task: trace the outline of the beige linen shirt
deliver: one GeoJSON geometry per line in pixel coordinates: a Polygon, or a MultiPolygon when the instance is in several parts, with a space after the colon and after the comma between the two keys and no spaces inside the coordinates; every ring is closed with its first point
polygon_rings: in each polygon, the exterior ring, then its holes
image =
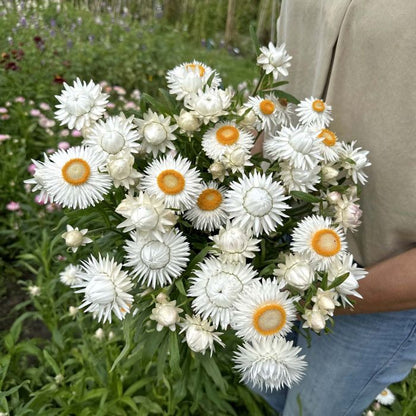
{"type": "Polygon", "coordinates": [[[372,166],[366,169],[369,179],[361,194],[361,207],[364,211],[362,224],[358,232],[350,235],[349,248],[360,265],[368,266],[416,246],[416,7],[416,0],[284,0],[278,24],[278,43],[286,43],[288,53],[293,57],[287,90],[300,99],[312,96],[325,99],[332,106],[334,120],[330,127],[343,141],[358,140],[358,145],[370,151],[369,158],[372,166]]]}

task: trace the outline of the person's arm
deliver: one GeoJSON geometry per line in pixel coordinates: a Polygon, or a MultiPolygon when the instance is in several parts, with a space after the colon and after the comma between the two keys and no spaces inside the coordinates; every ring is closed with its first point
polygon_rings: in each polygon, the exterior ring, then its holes
{"type": "Polygon", "coordinates": [[[359,281],[360,286],[358,292],[363,296],[363,300],[354,297],[355,303],[353,308],[337,308],[335,314],[339,315],[344,314],[369,313],[393,311],[416,308],[416,247],[410,250],[368,268],[368,275],[363,279],[359,281]]]}

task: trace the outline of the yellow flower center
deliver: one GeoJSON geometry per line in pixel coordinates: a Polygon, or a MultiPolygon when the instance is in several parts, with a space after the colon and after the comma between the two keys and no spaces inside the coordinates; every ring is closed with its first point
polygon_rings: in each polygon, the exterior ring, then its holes
{"type": "Polygon", "coordinates": [[[273,113],[275,109],[275,104],[270,100],[266,99],[261,101],[259,106],[262,113],[266,115],[269,115],[273,113]]]}
{"type": "Polygon", "coordinates": [[[189,72],[189,70],[195,72],[196,72],[198,69],[199,73],[200,78],[201,76],[202,78],[205,73],[205,71],[204,67],[198,64],[186,64],[185,67],[189,72]]]}
{"type": "Polygon", "coordinates": [[[382,396],[387,396],[388,395],[388,391],[387,390],[383,390],[381,393],[382,396]]]}
{"type": "Polygon", "coordinates": [[[341,247],[341,241],[339,236],[334,230],[330,229],[322,229],[315,232],[312,238],[311,244],[314,251],[318,254],[325,257],[329,257],[335,255],[340,251],[341,247]]]}
{"type": "Polygon", "coordinates": [[[161,190],[165,193],[169,195],[174,195],[180,193],[184,189],[185,185],[185,180],[182,174],[175,170],[169,169],[164,171],[163,171],[158,175],[157,180],[158,185],[161,190]]]}
{"type": "Polygon", "coordinates": [[[325,102],[324,104],[323,100],[314,100],[312,104],[312,108],[315,112],[319,112],[319,113],[324,111],[325,109],[325,102]]]}
{"type": "Polygon", "coordinates": [[[337,140],[337,137],[335,133],[328,129],[322,129],[321,133],[318,136],[318,138],[322,138],[324,139],[323,142],[325,145],[330,147],[335,145],[337,140]]]}
{"type": "Polygon", "coordinates": [[[65,163],[65,164],[62,168],[62,175],[65,181],[72,185],[76,186],[85,183],[88,179],[90,175],[90,167],[88,163],[84,160],[79,158],[74,158],[65,163]]]}
{"type": "Polygon", "coordinates": [[[200,194],[198,199],[197,202],[198,207],[202,210],[209,211],[217,209],[221,204],[223,199],[221,194],[218,190],[210,188],[205,190],[200,194]]]}
{"type": "Polygon", "coordinates": [[[257,331],[262,335],[270,335],[274,334],[278,332],[282,329],[286,322],[286,312],[283,307],[279,304],[275,303],[268,303],[264,304],[257,308],[253,316],[253,325],[257,331]]]}
{"type": "Polygon", "coordinates": [[[219,143],[223,145],[231,145],[235,143],[238,139],[239,137],[239,132],[237,128],[233,126],[226,125],[218,129],[216,133],[216,138],[219,143]]]}

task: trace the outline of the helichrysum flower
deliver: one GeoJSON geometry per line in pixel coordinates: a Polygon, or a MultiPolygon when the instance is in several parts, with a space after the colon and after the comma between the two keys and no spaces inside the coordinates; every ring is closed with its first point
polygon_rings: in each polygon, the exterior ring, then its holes
{"type": "Polygon", "coordinates": [[[171,124],[171,116],[166,117],[162,115],[155,113],[151,110],[147,110],[149,111],[143,115],[143,119],[136,118],[135,123],[138,127],[138,131],[141,138],[141,150],[147,153],[152,153],[153,157],[157,156],[158,152],[165,153],[168,149],[175,150],[175,146],[172,142],[177,139],[173,132],[179,127],[175,124],[171,124]]]}
{"type": "Polygon", "coordinates": [[[280,169],[281,169],[278,175],[282,182],[282,183],[289,193],[292,191],[301,191],[307,193],[311,191],[315,191],[318,189],[314,186],[320,182],[320,176],[319,174],[321,170],[319,165],[317,165],[311,169],[307,168],[308,169],[297,168],[292,165],[289,161],[281,161],[279,164],[280,169]]]}
{"type": "Polygon", "coordinates": [[[328,315],[333,316],[334,311],[336,307],[340,305],[338,301],[338,294],[335,289],[323,290],[322,288],[318,288],[316,294],[310,299],[323,315],[328,315]]]}
{"type": "Polygon", "coordinates": [[[67,247],[74,252],[76,252],[80,246],[84,246],[87,244],[92,242],[93,240],[85,236],[89,230],[87,229],[78,230],[78,227],[74,228],[70,225],[68,223],[66,227],[67,231],[61,235],[65,240],[67,247]]]}
{"type": "Polygon", "coordinates": [[[215,182],[211,181],[203,187],[194,206],[189,210],[185,212],[184,217],[186,220],[191,221],[194,229],[211,232],[225,223],[228,217],[224,207],[224,193],[226,188],[218,186],[215,182]]]}
{"type": "Polygon", "coordinates": [[[297,225],[292,234],[292,239],[291,248],[293,252],[304,256],[320,271],[328,269],[332,263],[338,259],[346,252],[347,246],[343,230],[338,226],[333,226],[331,219],[313,215],[305,218],[297,225]]]}
{"type": "Polygon", "coordinates": [[[79,266],[77,266],[70,264],[61,272],[59,276],[62,283],[68,286],[74,286],[80,283],[81,281],[80,276],[79,278],[79,273],[81,270],[79,266]]]}
{"type": "Polygon", "coordinates": [[[235,301],[246,285],[256,278],[257,273],[251,266],[240,263],[224,263],[213,257],[209,257],[199,264],[199,269],[195,270],[190,280],[191,285],[188,291],[188,295],[196,298],[192,302],[192,307],[196,314],[200,314],[203,319],[211,318],[216,329],[219,326],[225,330],[230,323],[232,316],[235,301]]]}
{"type": "Polygon", "coordinates": [[[107,159],[106,170],[111,177],[113,181],[115,187],[123,186],[124,188],[129,189],[138,183],[140,179],[143,175],[133,168],[134,162],[134,157],[127,148],[125,149],[114,155],[109,155],[107,159]]]}
{"type": "Polygon", "coordinates": [[[389,406],[389,405],[393,404],[396,398],[394,394],[392,393],[390,389],[386,388],[382,391],[382,392],[377,395],[375,399],[377,402],[385,406],[389,406]]]}
{"type": "Polygon", "coordinates": [[[230,147],[225,150],[220,160],[226,169],[230,170],[234,173],[239,172],[244,174],[245,167],[253,166],[253,163],[250,161],[251,155],[249,151],[237,145],[236,146],[230,147]]]}
{"type": "Polygon", "coordinates": [[[208,320],[201,319],[201,316],[191,316],[186,315],[186,320],[181,325],[182,328],[180,332],[181,333],[185,332],[185,337],[184,341],[186,341],[190,349],[195,352],[204,354],[209,348],[211,357],[215,349],[214,342],[216,342],[223,347],[225,346],[219,336],[223,334],[220,332],[215,332],[215,329],[208,320]]]}
{"type": "Polygon", "coordinates": [[[181,133],[184,133],[191,137],[194,131],[198,130],[201,124],[201,123],[200,119],[190,112],[187,111],[183,109],[182,108],[179,115],[174,115],[174,117],[179,128],[181,133]]]}
{"type": "Polygon", "coordinates": [[[235,303],[232,321],[232,326],[237,336],[242,338],[247,341],[257,340],[258,341],[265,337],[285,336],[289,332],[296,317],[296,310],[294,302],[300,299],[297,297],[290,298],[290,292],[283,289],[284,283],[279,284],[276,280],[266,279],[259,281],[255,281],[246,286],[235,303]]]}
{"type": "Polygon", "coordinates": [[[284,263],[279,263],[277,269],[274,270],[274,275],[285,282],[288,285],[302,291],[307,290],[314,281],[314,270],[309,261],[306,257],[296,254],[287,254],[285,256],[284,263]]]}
{"type": "Polygon", "coordinates": [[[90,81],[88,84],[78,78],[74,82],[73,86],[69,86],[67,83],[63,83],[64,89],[60,95],[56,97],[60,104],[57,105],[58,110],[54,113],[57,120],[61,121],[61,125],[67,124],[68,128],[80,130],[84,127],[87,127],[102,117],[105,111],[105,108],[108,102],[108,94],[103,94],[101,86],[90,81]]]}
{"type": "Polygon", "coordinates": [[[324,102],[323,100],[312,97],[306,98],[299,103],[295,111],[299,118],[300,123],[306,126],[311,127],[316,127],[323,128],[327,127],[333,119],[331,115],[332,111],[332,107],[324,102]]]}
{"type": "Polygon", "coordinates": [[[259,341],[245,342],[240,346],[234,356],[235,368],[242,373],[241,381],[249,384],[264,390],[277,390],[285,386],[290,387],[301,380],[305,368],[307,364],[303,356],[298,356],[302,348],[293,346],[293,341],[286,342],[284,338],[277,337],[275,338],[264,338],[259,341]]]}
{"type": "Polygon", "coordinates": [[[173,229],[157,238],[153,237],[143,238],[136,231],[130,234],[132,240],[128,240],[124,248],[126,252],[126,266],[132,267],[133,276],[137,277],[138,281],[154,288],[157,286],[165,286],[172,283],[173,280],[179,277],[187,265],[190,254],[189,245],[184,235],[179,231],[173,229]]]}
{"type": "Polygon", "coordinates": [[[189,160],[178,155],[176,159],[170,155],[153,161],[144,171],[144,176],[141,181],[141,188],[150,195],[158,197],[164,200],[167,208],[176,209],[182,212],[193,207],[202,188],[201,179],[197,170],[192,167],[189,160]]]}
{"type": "Polygon", "coordinates": [[[362,147],[355,147],[357,141],[353,141],[349,144],[342,142],[342,148],[340,151],[340,159],[342,167],[345,169],[349,177],[351,177],[354,183],[356,184],[360,183],[364,185],[367,181],[367,174],[362,170],[371,165],[367,157],[369,152],[360,148],[362,147]]]}
{"type": "Polygon", "coordinates": [[[255,126],[257,130],[265,130],[268,132],[272,132],[279,124],[287,124],[290,120],[291,106],[285,106],[280,103],[278,98],[272,94],[266,94],[264,98],[260,96],[250,97],[245,105],[245,107],[253,110],[257,117],[257,122],[255,126]]]}
{"type": "Polygon", "coordinates": [[[168,71],[166,77],[169,91],[172,95],[176,95],[176,100],[181,100],[185,98],[203,88],[207,85],[208,80],[212,77],[211,83],[210,87],[217,88],[221,84],[221,79],[217,73],[210,67],[200,62],[194,60],[193,62],[184,63],[168,71]]]}
{"type": "Polygon", "coordinates": [[[279,75],[284,77],[288,76],[288,68],[292,65],[289,61],[293,58],[286,52],[286,47],[284,43],[279,46],[274,46],[272,42],[269,42],[268,47],[260,47],[261,54],[257,57],[257,64],[261,66],[265,70],[266,74],[272,73],[275,80],[279,79],[279,75]]]}
{"type": "Polygon", "coordinates": [[[335,217],[334,221],[338,224],[343,227],[344,231],[351,230],[349,231],[355,232],[358,227],[361,223],[362,210],[360,209],[359,205],[355,203],[355,201],[344,196],[334,205],[335,211],[335,217]]]}
{"type": "Polygon", "coordinates": [[[321,154],[323,158],[325,163],[337,162],[339,158],[339,154],[341,150],[341,144],[338,139],[334,132],[326,128],[322,128],[317,130],[316,137],[318,141],[320,148],[321,154]]]}
{"type": "Polygon", "coordinates": [[[303,323],[302,328],[309,328],[318,333],[324,329],[326,325],[326,320],[327,316],[326,312],[321,310],[315,304],[314,307],[311,309],[306,308],[302,315],[303,323]]]}
{"type": "Polygon", "coordinates": [[[284,202],[288,197],[284,195],[284,189],[280,183],[273,181],[272,175],[267,175],[254,172],[247,176],[243,175],[239,180],[231,183],[230,188],[226,193],[225,206],[230,218],[234,218],[235,225],[252,229],[254,237],[264,233],[269,234],[275,230],[277,226],[282,224],[283,217],[288,216],[283,212],[290,206],[284,202]]]}
{"type": "Polygon", "coordinates": [[[132,289],[133,285],[127,273],[122,270],[122,265],[117,263],[107,255],[105,258],[100,255],[97,260],[93,255],[81,263],[81,271],[79,274],[81,281],[76,287],[81,288],[76,291],[84,294],[84,300],[80,307],[85,308],[85,312],[92,312],[99,322],[112,321],[112,312],[118,319],[122,320],[129,311],[134,297],[129,293],[132,289]]]}
{"type": "Polygon", "coordinates": [[[179,314],[184,310],[176,306],[176,301],[174,300],[169,302],[163,302],[161,303],[157,302],[155,308],[153,308],[150,317],[150,319],[157,322],[156,330],[159,332],[165,327],[168,327],[171,331],[175,331],[176,327],[180,320],[179,314]]]}

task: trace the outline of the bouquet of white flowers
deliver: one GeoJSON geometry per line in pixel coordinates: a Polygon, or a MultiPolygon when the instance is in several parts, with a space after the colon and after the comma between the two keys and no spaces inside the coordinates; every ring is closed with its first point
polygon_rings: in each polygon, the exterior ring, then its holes
{"type": "Polygon", "coordinates": [[[141,111],[133,115],[109,116],[106,112],[108,97],[98,83],[76,80],[72,86],[66,84],[58,100],[56,119],[70,128],[81,130],[83,139],[81,145],[58,151],[35,163],[36,171],[29,183],[46,198],[67,208],[66,230],[62,235],[69,250],[75,252],[82,246],[93,243],[77,252],[84,254],[91,246],[91,254],[76,264],[69,264],[60,275],[61,281],[83,296],[82,308],[100,322],[123,320],[126,346],[118,360],[127,356],[135,344],[168,357],[178,373],[185,368],[189,350],[184,353],[177,340],[185,341],[194,359],[209,350],[212,360],[224,349],[235,348],[234,365],[243,382],[265,389],[278,389],[300,381],[306,364],[300,348],[284,338],[293,329],[308,337],[308,330],[329,332],[335,307],[350,305],[349,295],[357,296],[358,281],[367,273],[355,264],[347,246],[346,232],[354,231],[360,225],[359,187],[366,182],[367,151],[342,141],[328,128],[332,120],[331,107],[321,99],[312,97],[300,101],[282,90],[291,60],[284,45],[261,47],[257,61],[262,73],[252,94],[223,87],[220,75],[213,69],[198,61],[184,63],[167,72],[168,91],[161,91],[160,97],[142,96],[141,111]],[[253,146],[260,135],[264,142],[263,153],[253,154],[253,146]]]}

